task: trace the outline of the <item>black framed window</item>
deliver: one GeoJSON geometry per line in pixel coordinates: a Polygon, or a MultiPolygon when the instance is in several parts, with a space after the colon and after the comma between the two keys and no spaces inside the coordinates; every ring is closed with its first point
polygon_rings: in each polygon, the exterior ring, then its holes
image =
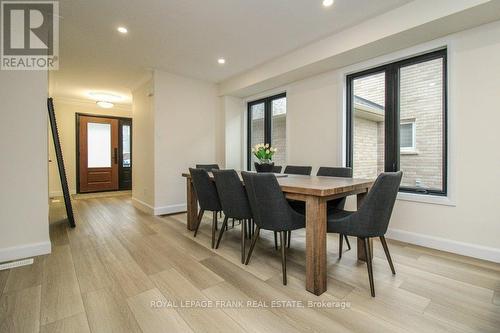
{"type": "Polygon", "coordinates": [[[286,100],[286,92],[276,95],[253,101],[248,103],[248,127],[247,131],[248,135],[247,140],[248,145],[247,150],[247,166],[248,170],[254,170],[254,158],[250,149],[257,144],[263,143],[267,143],[278,149],[273,158],[274,165],[284,165],[286,162],[286,113],[287,109],[286,100]]]}
{"type": "Polygon", "coordinates": [[[447,49],[443,49],[352,74],[347,76],[347,140],[346,155],[347,165],[353,168],[354,177],[365,178],[375,178],[380,172],[403,170],[403,176],[400,191],[426,194],[447,195],[447,49]]]}

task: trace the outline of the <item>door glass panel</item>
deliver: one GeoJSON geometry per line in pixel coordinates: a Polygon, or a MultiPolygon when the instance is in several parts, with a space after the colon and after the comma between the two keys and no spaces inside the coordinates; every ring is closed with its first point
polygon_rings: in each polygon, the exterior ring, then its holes
{"type": "Polygon", "coordinates": [[[286,164],[286,116],[287,110],[286,97],[272,100],[271,106],[272,110],[272,136],[271,140],[273,148],[277,148],[277,152],[273,155],[273,162],[277,165],[282,166],[286,164]]]}
{"type": "Polygon", "coordinates": [[[88,161],[88,168],[100,168],[111,167],[111,124],[93,123],[88,122],[87,127],[88,161]]]}
{"type": "MultiPolygon", "coordinates": [[[[251,148],[257,144],[264,143],[265,137],[264,138],[265,128],[264,123],[265,103],[261,103],[250,106],[251,118],[251,136],[250,141],[251,148]]],[[[255,170],[254,163],[255,159],[256,158],[252,157],[251,170],[255,170]]]]}
{"type": "Polygon", "coordinates": [[[352,98],[353,104],[353,174],[354,178],[375,178],[384,170],[385,148],[384,150],[385,122],[385,72],[381,72],[353,80],[353,94],[352,98]]]}
{"type": "Polygon", "coordinates": [[[400,71],[400,119],[401,123],[400,142],[400,168],[403,172],[401,186],[419,189],[443,191],[443,81],[443,59],[440,58],[402,67],[400,71]],[[402,126],[413,126],[411,134],[414,140],[409,144],[402,126]]]}
{"type": "Polygon", "coordinates": [[[122,141],[123,153],[122,151],[123,157],[123,167],[130,167],[131,165],[131,158],[130,141],[131,137],[130,136],[130,126],[128,125],[123,125],[122,128],[122,137],[123,143],[122,141]]]}

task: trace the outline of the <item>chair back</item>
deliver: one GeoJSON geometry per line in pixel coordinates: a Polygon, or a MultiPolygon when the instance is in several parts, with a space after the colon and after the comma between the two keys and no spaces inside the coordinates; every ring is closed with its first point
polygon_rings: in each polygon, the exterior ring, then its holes
{"type": "Polygon", "coordinates": [[[312,167],[310,166],[297,166],[287,165],[284,171],[285,174],[304,175],[310,175],[312,170],[312,167]]]}
{"type": "Polygon", "coordinates": [[[289,205],[280,187],[275,175],[271,173],[258,173],[242,172],[242,175],[255,223],[262,229],[277,231],[292,230],[294,221],[299,215],[289,205]]]}
{"type": "Polygon", "coordinates": [[[210,178],[207,171],[203,169],[199,169],[189,168],[192,180],[193,185],[197,196],[200,207],[205,210],[210,211],[220,211],[221,207],[219,198],[215,184],[210,178]]]}
{"type": "Polygon", "coordinates": [[[275,173],[281,173],[282,167],[283,166],[273,166],[273,168],[272,172],[275,173]]]}
{"type": "Polygon", "coordinates": [[[248,219],[252,218],[251,210],[246,191],[236,171],[231,169],[232,170],[212,170],[213,173],[217,190],[224,215],[231,218],[242,219],[248,219]]]}
{"type": "MultiPolygon", "coordinates": [[[[346,167],[320,167],[317,172],[317,176],[335,177],[352,178],[353,174],[352,168],[346,167]]],[[[344,209],[346,200],[345,196],[344,198],[336,199],[328,203],[329,207],[333,207],[337,209],[344,209]]]]}
{"type": "Polygon", "coordinates": [[[358,231],[358,234],[363,234],[367,237],[378,237],[382,236],[386,233],[401,181],[402,177],[402,171],[396,172],[386,172],[379,175],[373,186],[367,195],[362,204],[352,216],[353,220],[352,227],[358,231]]]}
{"type": "Polygon", "coordinates": [[[220,169],[218,165],[219,164],[197,164],[196,167],[198,169],[203,169],[209,172],[211,172],[213,170],[218,170],[220,169]]]}
{"type": "Polygon", "coordinates": [[[352,178],[353,176],[353,172],[352,168],[346,167],[320,167],[317,172],[317,176],[337,177],[352,178]]]}

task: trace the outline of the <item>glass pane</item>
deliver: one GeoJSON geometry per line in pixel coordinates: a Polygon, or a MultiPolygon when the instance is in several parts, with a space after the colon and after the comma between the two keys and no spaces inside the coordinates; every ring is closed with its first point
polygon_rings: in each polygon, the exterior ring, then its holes
{"type": "Polygon", "coordinates": [[[413,124],[411,123],[405,123],[400,125],[400,146],[402,149],[405,148],[413,148],[413,124]]]}
{"type": "Polygon", "coordinates": [[[273,100],[271,104],[272,112],[272,135],[271,142],[273,147],[277,148],[277,152],[273,155],[273,162],[277,165],[283,166],[286,165],[286,122],[287,102],[286,97],[273,100]]]}
{"type": "Polygon", "coordinates": [[[385,119],[385,72],[381,72],[353,80],[353,176],[357,178],[376,178],[378,174],[384,171],[384,161],[385,155],[384,151],[385,119]]]}
{"type": "Polygon", "coordinates": [[[131,165],[131,160],[130,139],[130,126],[128,125],[123,125],[122,128],[122,145],[123,149],[122,153],[123,157],[123,167],[130,167],[131,165]]]}
{"type": "MultiPolygon", "coordinates": [[[[264,124],[264,116],[265,104],[261,103],[257,104],[251,106],[250,110],[251,114],[251,141],[250,143],[251,147],[255,146],[256,144],[265,143],[264,140],[265,139],[264,134],[265,127],[264,124]]],[[[252,154],[251,165],[251,170],[255,170],[254,164],[255,158],[252,154]]]]}
{"type": "Polygon", "coordinates": [[[94,168],[111,167],[111,124],[93,123],[88,123],[87,127],[88,161],[88,168],[94,168]]]}
{"type": "MultiPolygon", "coordinates": [[[[436,59],[400,68],[400,120],[414,119],[415,133],[415,149],[410,153],[405,153],[403,149],[400,156],[400,165],[403,172],[402,186],[416,188],[436,190],[443,191],[443,93],[443,59],[436,59]]],[[[400,139],[402,148],[405,143],[401,132],[400,139]]]]}

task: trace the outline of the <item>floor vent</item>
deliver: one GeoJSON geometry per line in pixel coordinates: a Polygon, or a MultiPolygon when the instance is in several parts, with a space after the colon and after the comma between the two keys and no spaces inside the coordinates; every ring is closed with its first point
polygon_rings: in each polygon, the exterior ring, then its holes
{"type": "Polygon", "coordinates": [[[17,261],[0,264],[0,270],[12,269],[13,268],[29,265],[33,264],[34,261],[31,257],[30,259],[26,259],[17,261]]]}

